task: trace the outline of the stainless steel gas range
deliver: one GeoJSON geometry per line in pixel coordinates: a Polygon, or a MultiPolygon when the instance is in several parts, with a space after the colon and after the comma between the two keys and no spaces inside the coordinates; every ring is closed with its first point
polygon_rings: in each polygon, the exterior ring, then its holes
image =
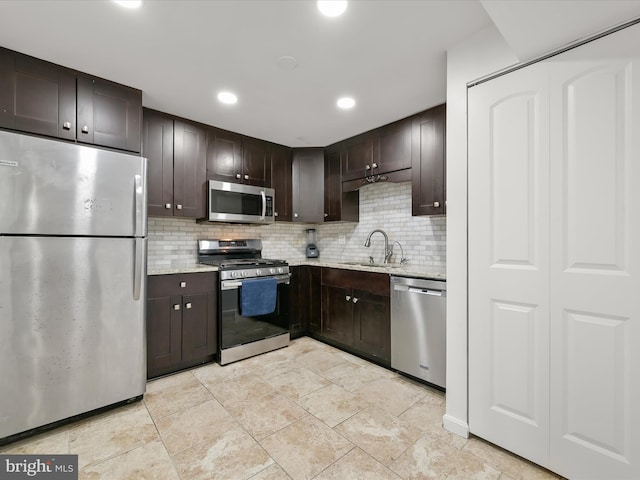
{"type": "Polygon", "coordinates": [[[262,259],[262,241],[258,239],[246,239],[228,240],[215,239],[198,241],[198,258],[200,263],[218,266],[220,274],[219,290],[218,357],[221,366],[246,358],[287,346],[290,340],[289,327],[289,287],[291,274],[286,260],[262,259]]]}

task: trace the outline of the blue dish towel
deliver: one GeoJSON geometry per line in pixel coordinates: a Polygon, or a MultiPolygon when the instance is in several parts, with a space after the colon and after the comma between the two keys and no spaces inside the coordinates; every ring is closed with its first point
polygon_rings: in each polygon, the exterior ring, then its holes
{"type": "Polygon", "coordinates": [[[240,295],[241,315],[245,317],[249,317],[270,314],[276,309],[277,289],[277,279],[273,277],[261,278],[247,280],[243,280],[240,295]]]}

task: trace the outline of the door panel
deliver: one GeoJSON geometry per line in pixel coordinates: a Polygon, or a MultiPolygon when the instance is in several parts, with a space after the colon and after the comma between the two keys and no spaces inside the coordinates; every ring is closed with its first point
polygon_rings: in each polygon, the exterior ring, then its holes
{"type": "Polygon", "coordinates": [[[158,216],[172,216],[174,204],[173,192],[174,170],[173,164],[174,154],[174,120],[169,116],[155,111],[144,109],[143,154],[148,163],[148,189],[147,202],[149,215],[158,216]]]}
{"type": "Polygon", "coordinates": [[[544,127],[548,114],[547,71],[545,64],[538,64],[522,72],[517,72],[469,89],[469,178],[474,180],[469,185],[469,418],[471,432],[543,465],[549,462],[549,394],[548,243],[549,227],[548,130],[544,127]]]}
{"type": "Polygon", "coordinates": [[[206,131],[197,125],[192,123],[175,120],[174,125],[174,178],[173,182],[174,194],[174,216],[197,218],[205,218],[206,190],[206,131]]]}
{"type": "Polygon", "coordinates": [[[321,335],[348,346],[353,346],[353,315],[352,290],[348,289],[324,285],[322,287],[322,318],[321,335]]]}
{"type": "Polygon", "coordinates": [[[551,462],[555,470],[569,478],[591,478],[640,479],[640,431],[632,426],[640,424],[640,412],[636,406],[640,397],[640,353],[634,346],[640,343],[640,305],[638,298],[640,263],[637,247],[640,242],[640,170],[638,163],[640,150],[640,81],[640,56],[637,47],[640,36],[640,27],[635,26],[575,50],[551,63],[551,155],[552,201],[557,207],[552,218],[551,295],[551,427],[551,462]]]}
{"type": "MultiPolygon", "coordinates": [[[[147,299],[147,370],[148,378],[152,378],[165,368],[180,362],[181,354],[181,311],[173,308],[175,304],[180,305],[181,297],[173,297],[165,296],[147,299]]],[[[154,280],[149,279],[150,283],[154,280]]]]}

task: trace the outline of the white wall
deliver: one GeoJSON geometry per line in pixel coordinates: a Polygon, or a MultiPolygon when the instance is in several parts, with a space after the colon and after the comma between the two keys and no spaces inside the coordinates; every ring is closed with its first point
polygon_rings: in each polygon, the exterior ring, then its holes
{"type": "Polygon", "coordinates": [[[447,347],[447,392],[446,411],[443,421],[445,428],[465,437],[469,434],[468,421],[467,290],[467,83],[516,63],[518,59],[510,50],[496,28],[491,26],[447,51],[447,137],[446,141],[447,157],[447,347]]]}

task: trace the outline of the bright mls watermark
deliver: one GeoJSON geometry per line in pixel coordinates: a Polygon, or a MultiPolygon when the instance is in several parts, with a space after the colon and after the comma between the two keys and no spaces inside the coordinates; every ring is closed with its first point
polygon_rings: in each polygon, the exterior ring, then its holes
{"type": "Polygon", "coordinates": [[[38,479],[59,480],[78,480],[78,455],[0,455],[0,480],[38,479]]]}

